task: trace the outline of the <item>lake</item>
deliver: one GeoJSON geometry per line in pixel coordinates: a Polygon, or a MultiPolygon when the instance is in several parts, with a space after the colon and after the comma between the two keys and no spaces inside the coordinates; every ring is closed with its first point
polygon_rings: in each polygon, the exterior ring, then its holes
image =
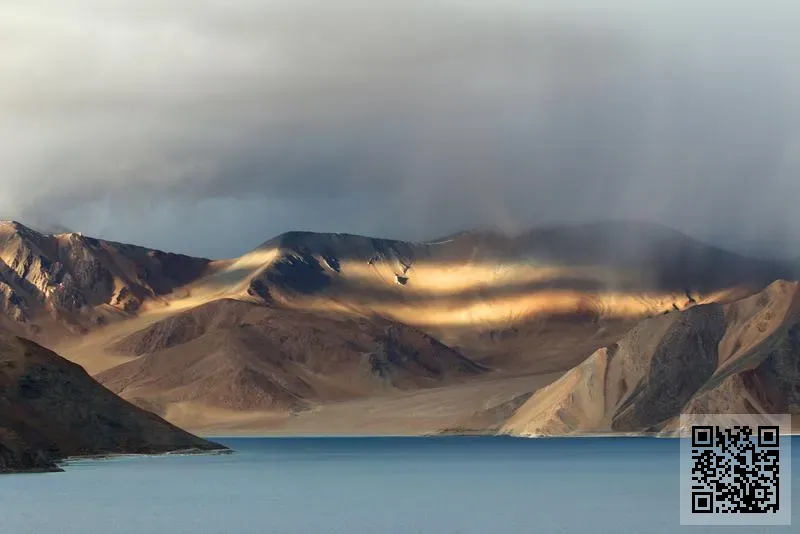
{"type": "MultiPolygon", "coordinates": [[[[0,534],[259,534],[270,533],[393,534],[670,533],[683,530],[679,525],[679,440],[641,438],[521,439],[496,437],[445,437],[433,438],[216,438],[238,452],[228,455],[137,457],[74,461],[65,466],[65,473],[0,476],[0,534]]],[[[684,527],[694,533],[714,532],[770,533],[797,532],[800,488],[794,468],[793,527],[684,527]]],[[[796,467],[800,443],[793,437],[793,456],[796,467]]]]}

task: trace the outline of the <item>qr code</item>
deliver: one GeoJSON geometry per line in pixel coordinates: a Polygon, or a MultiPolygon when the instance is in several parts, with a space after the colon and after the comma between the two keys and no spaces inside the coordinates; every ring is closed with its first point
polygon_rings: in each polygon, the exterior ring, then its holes
{"type": "Polygon", "coordinates": [[[723,428],[712,426],[692,426],[692,513],[775,513],[779,512],[780,471],[779,426],[758,426],[756,430],[746,425],[737,425],[732,428],[723,428]]]}
{"type": "MultiPolygon", "coordinates": [[[[689,441],[682,449],[688,448],[688,492],[682,491],[682,499],[691,501],[682,505],[682,517],[685,508],[692,516],[703,515],[725,516],[730,514],[756,516],[760,518],[784,516],[782,507],[788,507],[788,501],[782,496],[791,474],[782,463],[787,454],[782,448],[781,425],[768,421],[750,421],[743,423],[739,420],[722,416],[706,416],[724,420],[691,421],[685,428],[690,430],[689,441]]],[[[684,524],[786,524],[757,518],[757,522],[704,521],[684,524]]]]}

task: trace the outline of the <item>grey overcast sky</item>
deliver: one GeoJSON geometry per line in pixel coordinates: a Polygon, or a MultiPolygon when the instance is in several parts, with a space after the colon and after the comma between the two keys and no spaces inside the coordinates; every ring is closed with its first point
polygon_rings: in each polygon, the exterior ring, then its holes
{"type": "Polygon", "coordinates": [[[661,221],[701,238],[752,252],[800,256],[800,3],[795,0],[401,0],[69,0],[0,0],[0,216],[38,225],[60,224],[93,235],[212,257],[236,256],[274,235],[292,229],[350,232],[409,239],[433,238],[454,231],[488,226],[512,231],[551,222],[630,218],[661,221]]]}

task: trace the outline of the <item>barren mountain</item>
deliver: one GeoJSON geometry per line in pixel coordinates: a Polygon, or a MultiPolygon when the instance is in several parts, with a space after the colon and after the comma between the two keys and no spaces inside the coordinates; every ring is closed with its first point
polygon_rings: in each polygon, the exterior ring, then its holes
{"type": "Polygon", "coordinates": [[[405,390],[447,385],[479,376],[487,370],[420,331],[408,326],[377,319],[340,318],[294,310],[279,309],[224,298],[155,323],[118,341],[113,348],[117,351],[137,358],[99,374],[98,380],[113,391],[137,404],[167,415],[171,405],[182,403],[191,403],[212,408],[243,410],[299,410],[316,403],[362,397],[392,389],[405,390]]]}
{"type": "Polygon", "coordinates": [[[79,367],[31,341],[0,333],[0,471],[56,470],[55,461],[66,457],[118,453],[160,453],[179,450],[211,450],[224,448],[184,432],[155,415],[129,404],[98,384],[79,367]]]}
{"type": "Polygon", "coordinates": [[[94,239],[76,233],[53,235],[45,235],[15,222],[0,222],[0,310],[7,328],[39,338],[56,339],[66,334],[85,333],[88,328],[130,316],[146,301],[164,296],[202,275],[209,265],[209,260],[194,258],[94,239]]]}
{"type": "Polygon", "coordinates": [[[508,421],[502,432],[519,435],[556,435],[599,432],[656,432],[674,429],[680,413],[792,413],[797,428],[800,416],[800,283],[777,281],[760,293],[728,304],[707,304],[645,320],[614,344],[600,350],[552,384],[536,392],[508,421]]]}
{"type": "Polygon", "coordinates": [[[188,298],[173,300],[172,307],[191,307],[207,301],[225,297],[308,311],[328,312],[351,317],[381,317],[424,330],[446,344],[495,368],[544,372],[571,368],[595,349],[608,343],[642,318],[704,302],[723,302],[758,292],[773,280],[789,276],[787,265],[742,257],[701,243],[679,233],[659,226],[624,223],[604,224],[544,229],[512,237],[486,232],[469,232],[426,243],[412,243],[350,235],[294,232],[277,237],[238,259],[214,263],[214,273],[186,287],[188,298]],[[570,355],[564,350],[577,344],[580,348],[570,355]]]}
{"type": "Polygon", "coordinates": [[[259,253],[271,252],[265,263],[249,274],[247,292],[268,301],[317,294],[336,296],[366,307],[399,301],[411,304],[442,300],[453,305],[538,293],[597,294],[599,302],[587,302],[585,311],[557,302],[541,305],[541,310],[554,313],[605,312],[614,315],[626,315],[633,310],[614,309],[623,303],[602,302],[607,292],[621,295],[648,294],[670,297],[678,305],[741,286],[762,288],[773,280],[787,275],[789,268],[777,263],[746,258],[699,242],[662,226],[626,223],[606,223],[593,225],[541,229],[512,237],[486,232],[463,233],[430,243],[411,243],[339,234],[288,233],[268,242],[258,249],[259,253]]]}
{"type": "MultiPolygon", "coordinates": [[[[664,346],[690,346],[698,336],[708,345],[733,327],[715,311],[725,314],[778,279],[793,279],[793,265],[744,257],[702,243],[670,229],[651,224],[611,223],[544,228],[513,236],[484,231],[464,232],[430,242],[414,243],[344,234],[292,232],[277,237],[238,258],[213,261],[176,255],[69,234],[48,236],[9,222],[0,227],[0,301],[2,326],[33,336],[84,367],[123,397],[193,429],[230,428],[226,422],[237,421],[236,427],[260,432],[281,425],[317,425],[334,404],[371,428],[387,428],[403,409],[420,421],[416,392],[427,390],[426,398],[459,406],[459,410],[415,428],[425,432],[451,428],[497,428],[517,407],[516,422],[533,402],[541,403],[541,391],[519,406],[531,393],[575,368],[548,391],[588,370],[586,358],[629,351],[625,368],[664,358],[653,356],[666,328],[664,346]],[[650,344],[624,349],[626,340],[638,333],[650,344]],[[396,407],[388,414],[376,405],[396,407]]],[[[633,408],[613,419],[620,428],[651,423],[633,408]]],[[[664,392],[656,388],[632,404],[644,406],[664,392]]],[[[625,378],[625,389],[638,379],[636,374],[625,378]]],[[[693,373],[687,389],[700,388],[693,373]]],[[[677,381],[686,377],[667,365],[677,381]]]]}

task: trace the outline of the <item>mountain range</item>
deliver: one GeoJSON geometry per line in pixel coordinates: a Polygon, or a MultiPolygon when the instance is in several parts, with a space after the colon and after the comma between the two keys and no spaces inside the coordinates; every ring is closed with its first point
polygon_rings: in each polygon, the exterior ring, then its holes
{"type": "Polygon", "coordinates": [[[489,231],[463,232],[428,242],[407,242],[343,234],[292,232],[276,237],[235,259],[211,260],[96,239],[77,233],[45,234],[15,222],[0,222],[0,329],[7,337],[76,363],[112,392],[156,417],[196,432],[221,434],[310,433],[502,433],[518,435],[550,435],[619,432],[668,432],[682,412],[800,412],[800,263],[749,258],[701,242],[666,227],[646,223],[611,222],[542,228],[511,236],[489,231]]]}

